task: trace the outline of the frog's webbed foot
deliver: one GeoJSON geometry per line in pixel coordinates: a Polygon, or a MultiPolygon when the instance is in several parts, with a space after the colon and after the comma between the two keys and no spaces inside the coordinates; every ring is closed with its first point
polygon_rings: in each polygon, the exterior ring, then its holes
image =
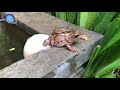
{"type": "Polygon", "coordinates": [[[78,50],[70,45],[72,44],[68,44],[66,45],[69,50],[73,52],[76,52],[78,50]]]}
{"type": "Polygon", "coordinates": [[[87,35],[83,34],[79,35],[79,37],[80,38],[87,41],[88,39],[87,35]]]}

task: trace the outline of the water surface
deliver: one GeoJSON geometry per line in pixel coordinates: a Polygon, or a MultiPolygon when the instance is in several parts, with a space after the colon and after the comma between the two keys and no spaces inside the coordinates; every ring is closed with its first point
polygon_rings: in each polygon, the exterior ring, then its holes
{"type": "Polygon", "coordinates": [[[15,62],[24,58],[23,55],[23,48],[26,41],[29,36],[30,38],[30,35],[23,30],[19,28],[15,25],[8,24],[4,22],[0,22],[0,69],[1,69],[15,62]],[[11,51],[9,50],[12,49],[11,51]]]}

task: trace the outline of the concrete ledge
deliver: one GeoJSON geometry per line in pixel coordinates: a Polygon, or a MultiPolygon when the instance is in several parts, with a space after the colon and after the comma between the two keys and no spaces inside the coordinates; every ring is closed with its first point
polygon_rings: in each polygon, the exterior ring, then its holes
{"type": "Polygon", "coordinates": [[[76,78],[79,77],[81,73],[83,70],[82,66],[90,57],[92,51],[94,47],[95,46],[100,43],[101,39],[102,41],[103,36],[94,32],[80,28],[77,26],[52,16],[42,12],[12,12],[15,16],[19,22],[18,22],[17,26],[22,28],[27,32],[31,34],[40,33],[48,34],[54,30],[54,28],[67,27],[69,27],[73,29],[78,30],[82,33],[86,34],[88,37],[88,41],[81,40],[77,43],[73,45],[75,47],[80,51],[76,53],[71,52],[65,48],[58,48],[54,47],[50,49],[38,52],[31,56],[27,58],[21,60],[1,70],[0,71],[0,78],[74,78],[72,77],[76,78]]]}

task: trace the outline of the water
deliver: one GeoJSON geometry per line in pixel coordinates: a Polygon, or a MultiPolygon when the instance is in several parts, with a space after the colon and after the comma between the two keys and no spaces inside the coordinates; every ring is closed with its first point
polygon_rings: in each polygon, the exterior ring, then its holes
{"type": "Polygon", "coordinates": [[[24,58],[23,55],[23,48],[26,41],[29,36],[30,38],[30,35],[23,30],[14,25],[8,24],[4,22],[0,22],[0,69],[1,69],[9,65],[11,65],[11,64],[24,58]],[[13,49],[15,50],[10,51],[8,50],[13,49]]]}

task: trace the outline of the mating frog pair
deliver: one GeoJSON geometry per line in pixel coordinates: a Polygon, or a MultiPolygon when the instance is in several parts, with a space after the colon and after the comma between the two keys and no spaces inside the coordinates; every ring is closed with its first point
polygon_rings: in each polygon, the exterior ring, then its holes
{"type": "Polygon", "coordinates": [[[76,52],[78,50],[76,48],[72,47],[73,42],[78,38],[80,38],[87,41],[87,36],[84,34],[80,34],[79,31],[71,30],[66,29],[68,28],[61,28],[59,29],[55,29],[49,36],[49,38],[44,41],[43,45],[46,46],[48,45],[53,46],[62,47],[63,46],[67,46],[68,49],[73,52],[76,52]]]}

